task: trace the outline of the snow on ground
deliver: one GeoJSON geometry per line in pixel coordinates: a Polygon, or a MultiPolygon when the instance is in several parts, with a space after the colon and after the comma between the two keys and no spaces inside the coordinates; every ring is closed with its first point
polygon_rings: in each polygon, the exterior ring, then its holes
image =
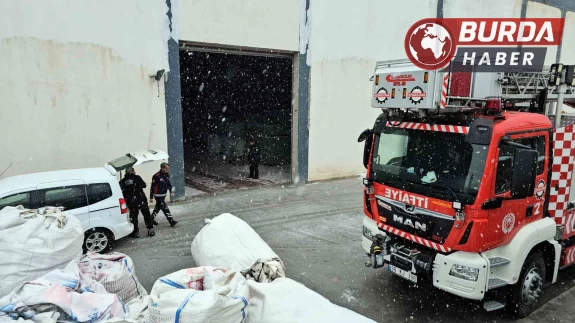
{"type": "Polygon", "coordinates": [[[194,188],[207,192],[215,192],[233,189],[291,182],[291,170],[290,165],[278,165],[276,166],[259,164],[259,179],[249,179],[249,165],[241,163],[235,160],[226,160],[221,156],[209,156],[207,157],[197,157],[193,160],[186,160],[185,172],[186,174],[186,184],[194,188]]]}
{"type": "Polygon", "coordinates": [[[186,198],[201,195],[206,193],[206,192],[199,190],[189,186],[186,186],[185,189],[185,196],[186,198]]]}

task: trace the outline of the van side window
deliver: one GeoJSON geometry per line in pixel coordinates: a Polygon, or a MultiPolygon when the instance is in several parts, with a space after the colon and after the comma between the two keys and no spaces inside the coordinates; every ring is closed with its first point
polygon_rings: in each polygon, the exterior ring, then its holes
{"type": "Polygon", "coordinates": [[[15,207],[21,205],[25,208],[31,208],[30,192],[22,192],[24,193],[19,193],[0,198],[0,210],[7,206],[10,206],[15,207]]]}
{"type": "Polygon", "coordinates": [[[84,207],[88,205],[86,194],[85,185],[76,185],[74,186],[58,187],[39,190],[37,192],[37,203],[38,207],[44,207],[48,206],[59,207],[63,207],[68,210],[84,207]]]}
{"type": "MultiPolygon", "coordinates": [[[[500,146],[500,153],[498,161],[496,177],[496,181],[495,194],[499,194],[504,193],[510,190],[513,171],[513,166],[514,154],[518,147],[504,144],[500,146]]],[[[530,147],[538,152],[537,174],[539,175],[544,172],[545,164],[545,136],[539,136],[537,137],[533,137],[510,140],[513,142],[530,147]]]]}
{"type": "Polygon", "coordinates": [[[111,187],[108,183],[98,183],[94,184],[91,184],[87,185],[88,199],[88,203],[91,205],[97,203],[106,199],[112,196],[112,192],[111,187]]]}

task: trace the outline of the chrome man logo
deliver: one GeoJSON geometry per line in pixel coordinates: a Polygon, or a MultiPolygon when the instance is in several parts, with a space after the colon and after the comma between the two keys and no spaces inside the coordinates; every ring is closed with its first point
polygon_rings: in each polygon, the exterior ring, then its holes
{"type": "Polygon", "coordinates": [[[411,62],[418,67],[427,70],[440,70],[451,63],[452,68],[459,67],[456,71],[469,71],[470,66],[474,66],[476,72],[499,72],[511,69],[517,70],[518,68],[537,71],[542,71],[545,59],[547,47],[560,45],[562,37],[565,19],[561,18],[427,18],[414,23],[407,31],[404,42],[405,51],[411,62]]]}
{"type": "Polygon", "coordinates": [[[427,231],[427,227],[425,223],[418,222],[418,221],[407,218],[404,219],[404,217],[394,214],[393,217],[393,221],[398,222],[403,225],[406,226],[425,232],[427,231]]]}
{"type": "Polygon", "coordinates": [[[537,200],[542,200],[546,189],[544,180],[540,180],[537,185],[535,189],[535,195],[537,200]]]}
{"type": "Polygon", "coordinates": [[[513,213],[508,213],[504,218],[502,222],[502,229],[503,233],[507,234],[511,232],[514,226],[515,222],[515,217],[513,213]]]}

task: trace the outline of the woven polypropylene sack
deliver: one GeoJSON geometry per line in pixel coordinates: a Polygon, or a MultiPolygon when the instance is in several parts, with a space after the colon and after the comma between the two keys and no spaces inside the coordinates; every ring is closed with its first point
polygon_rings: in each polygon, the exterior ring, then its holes
{"type": "Polygon", "coordinates": [[[211,322],[226,323],[243,323],[248,314],[249,294],[246,280],[238,271],[229,271],[207,267],[200,267],[181,270],[161,278],[155,283],[150,294],[150,299],[148,309],[148,314],[143,322],[156,323],[172,322],[199,323],[211,322]]]}
{"type": "Polygon", "coordinates": [[[249,290],[251,296],[249,310],[250,314],[248,319],[248,323],[354,323],[375,323],[375,321],[371,320],[345,308],[335,305],[325,298],[302,284],[285,277],[276,279],[273,283],[260,283],[253,281],[248,281],[249,290]]]}
{"type": "Polygon", "coordinates": [[[102,284],[108,292],[118,295],[123,302],[127,303],[136,297],[149,295],[139,282],[136,275],[134,265],[130,257],[121,253],[115,252],[108,254],[89,253],[82,257],[79,262],[79,267],[81,272],[102,284]]]}
{"type": "Polygon", "coordinates": [[[20,207],[4,207],[0,212],[0,297],[8,294],[21,283],[39,278],[45,274],[57,269],[63,269],[73,260],[78,258],[82,253],[82,245],[84,237],[84,231],[80,222],[76,217],[68,215],[55,208],[46,208],[42,210],[47,214],[39,214],[35,211],[27,210],[20,207]]]}
{"type": "Polygon", "coordinates": [[[101,284],[91,281],[91,278],[82,276],[78,269],[76,261],[71,261],[64,270],[58,269],[50,272],[35,280],[22,283],[9,294],[0,299],[0,312],[16,319],[25,321],[29,320],[37,323],[52,322],[56,319],[60,322],[86,322],[97,323],[113,318],[125,318],[126,314],[124,307],[117,295],[108,293],[101,284]]]}
{"type": "Polygon", "coordinates": [[[218,216],[211,220],[206,220],[207,224],[199,232],[192,242],[191,251],[197,266],[212,266],[237,270],[259,282],[268,282],[285,275],[285,265],[279,257],[259,235],[246,222],[231,214],[227,213],[218,216]]]}

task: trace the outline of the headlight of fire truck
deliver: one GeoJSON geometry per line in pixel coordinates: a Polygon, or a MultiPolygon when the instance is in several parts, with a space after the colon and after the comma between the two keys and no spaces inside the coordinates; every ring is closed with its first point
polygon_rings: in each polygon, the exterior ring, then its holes
{"type": "Polygon", "coordinates": [[[365,237],[370,240],[373,240],[373,236],[372,231],[368,228],[364,226],[363,229],[363,233],[364,237],[365,237]]]}
{"type": "Polygon", "coordinates": [[[466,280],[471,281],[477,281],[479,273],[479,269],[465,266],[456,264],[454,265],[453,265],[449,274],[451,276],[452,276],[466,280]]]}

